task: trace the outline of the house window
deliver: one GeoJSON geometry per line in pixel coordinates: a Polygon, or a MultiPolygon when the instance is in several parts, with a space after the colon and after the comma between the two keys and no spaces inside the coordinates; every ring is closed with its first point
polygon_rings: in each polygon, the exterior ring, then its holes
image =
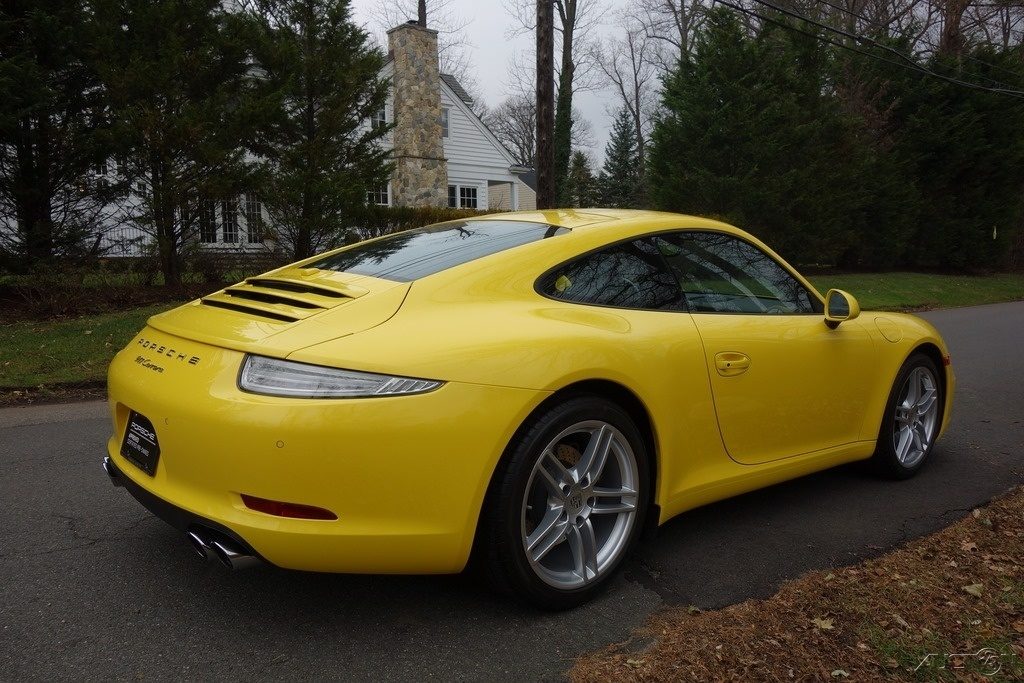
{"type": "Polygon", "coordinates": [[[107,162],[105,161],[94,166],[93,172],[96,179],[96,185],[98,189],[106,189],[108,186],[107,176],[109,171],[107,162]]]}
{"type": "Polygon", "coordinates": [[[377,129],[387,125],[386,108],[383,108],[371,116],[371,125],[372,129],[377,129]]]}
{"type": "Polygon", "coordinates": [[[445,107],[446,108],[442,108],[441,115],[441,119],[442,137],[445,138],[449,137],[449,108],[445,107]]]}
{"type": "Polygon", "coordinates": [[[215,217],[215,205],[213,201],[208,199],[202,199],[199,203],[199,219],[200,241],[203,243],[216,243],[217,239],[217,233],[215,217]]]}
{"type": "Polygon", "coordinates": [[[237,202],[234,198],[221,201],[221,218],[222,240],[225,243],[238,243],[238,229],[237,202]]]}
{"type": "Polygon", "coordinates": [[[244,208],[247,233],[247,241],[250,243],[259,243],[263,241],[263,223],[261,203],[258,198],[254,193],[247,193],[245,196],[245,203],[244,208]]]}
{"type": "Polygon", "coordinates": [[[478,202],[477,187],[473,186],[448,185],[448,204],[449,208],[478,209],[478,202]]]}
{"type": "Polygon", "coordinates": [[[373,188],[367,191],[367,203],[371,205],[390,206],[389,185],[386,183],[373,188]]]}
{"type": "Polygon", "coordinates": [[[459,190],[460,208],[469,209],[477,209],[477,187],[460,187],[459,190]]]}

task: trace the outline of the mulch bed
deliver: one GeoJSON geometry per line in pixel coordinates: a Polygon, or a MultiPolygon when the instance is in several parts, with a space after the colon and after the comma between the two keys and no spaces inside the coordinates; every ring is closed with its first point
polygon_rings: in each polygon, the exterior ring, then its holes
{"type": "Polygon", "coordinates": [[[101,400],[106,398],[106,383],[102,381],[85,382],[35,387],[16,390],[0,390],[0,407],[6,407],[77,402],[93,400],[101,400]]]}
{"type": "Polygon", "coordinates": [[[1024,680],[1024,489],[1018,489],[933,536],[918,539],[887,555],[846,568],[810,573],[786,584],[769,600],[750,600],[718,611],[674,608],[657,613],[628,641],[580,658],[569,673],[570,681],[643,680],[666,681],[731,681],[1024,680]]]}

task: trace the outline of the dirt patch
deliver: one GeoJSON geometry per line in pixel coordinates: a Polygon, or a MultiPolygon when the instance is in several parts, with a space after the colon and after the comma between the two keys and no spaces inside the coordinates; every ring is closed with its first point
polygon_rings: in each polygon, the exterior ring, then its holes
{"type": "Polygon", "coordinates": [[[1024,489],[1018,489],[939,533],[912,542],[889,554],[848,568],[814,572],[786,584],[768,600],[752,600],[713,612],[674,608],[656,614],[628,641],[578,659],[570,673],[571,681],[638,680],[676,681],[743,680],[811,681],[938,680],[1024,680],[1024,489]]]}

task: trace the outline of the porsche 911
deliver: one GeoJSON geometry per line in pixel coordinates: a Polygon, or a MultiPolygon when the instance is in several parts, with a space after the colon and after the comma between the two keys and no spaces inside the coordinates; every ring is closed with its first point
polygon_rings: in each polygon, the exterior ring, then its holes
{"type": "Polygon", "coordinates": [[[605,587],[643,532],[697,506],[859,459],[887,477],[908,478],[922,468],[948,423],[955,381],[946,344],[931,324],[909,314],[861,311],[852,294],[832,289],[824,295],[756,237],[722,222],[677,214],[593,209],[487,215],[410,230],[360,242],[254,277],[154,317],[111,363],[108,386],[113,429],[102,465],[113,482],[183,533],[199,555],[238,568],[261,563],[294,570],[363,573],[457,573],[473,565],[496,587],[529,602],[554,610],[579,605],[605,587]]]}

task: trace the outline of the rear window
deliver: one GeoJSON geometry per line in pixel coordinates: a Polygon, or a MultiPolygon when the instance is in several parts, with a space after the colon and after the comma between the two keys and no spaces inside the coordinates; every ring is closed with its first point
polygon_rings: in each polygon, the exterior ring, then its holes
{"type": "Polygon", "coordinates": [[[513,221],[459,221],[405,231],[383,238],[359,244],[313,263],[309,267],[363,275],[403,282],[415,280],[467,262],[509,249],[564,233],[567,229],[543,224],[513,221]]]}

